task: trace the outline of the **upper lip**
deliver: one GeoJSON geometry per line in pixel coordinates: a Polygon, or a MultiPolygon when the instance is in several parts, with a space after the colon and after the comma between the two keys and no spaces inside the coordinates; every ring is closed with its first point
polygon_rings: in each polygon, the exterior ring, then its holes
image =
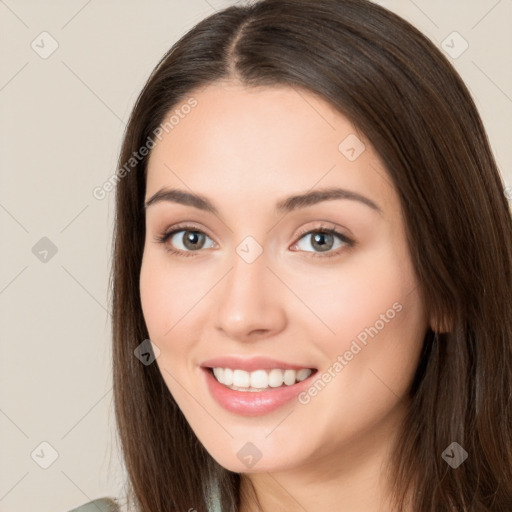
{"type": "Polygon", "coordinates": [[[202,367],[213,368],[219,367],[222,368],[239,369],[247,371],[254,371],[260,369],[293,369],[297,370],[302,369],[314,369],[312,366],[308,365],[289,363],[265,357],[258,356],[258,357],[243,358],[239,356],[224,356],[205,360],[201,365],[202,367]]]}

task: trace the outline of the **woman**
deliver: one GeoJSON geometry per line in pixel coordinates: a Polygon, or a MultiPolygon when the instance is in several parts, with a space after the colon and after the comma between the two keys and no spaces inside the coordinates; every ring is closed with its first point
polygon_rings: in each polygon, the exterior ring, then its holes
{"type": "Polygon", "coordinates": [[[367,0],[264,0],[249,6],[228,8],[200,22],[174,45],[153,71],[132,112],[119,161],[112,277],[115,411],[129,479],[129,496],[138,511],[214,510],[251,512],[256,510],[447,511],[512,511],[512,222],[499,173],[476,108],[463,82],[438,49],[406,21],[367,0]]]}

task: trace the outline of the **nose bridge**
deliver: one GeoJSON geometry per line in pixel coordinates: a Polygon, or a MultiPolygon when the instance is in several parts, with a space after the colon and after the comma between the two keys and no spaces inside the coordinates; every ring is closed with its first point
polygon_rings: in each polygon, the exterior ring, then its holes
{"type": "Polygon", "coordinates": [[[263,331],[268,332],[281,329],[285,322],[284,304],[278,289],[279,285],[274,276],[267,267],[268,260],[262,246],[250,237],[246,237],[236,248],[230,260],[231,271],[226,276],[219,290],[215,321],[218,328],[222,330],[229,336],[242,338],[254,331],[263,331]],[[273,285],[272,280],[276,281],[273,285]]]}
{"type": "Polygon", "coordinates": [[[237,248],[231,259],[231,271],[228,275],[223,289],[224,301],[226,304],[233,301],[236,303],[231,305],[232,309],[237,304],[244,307],[248,305],[253,307],[259,303],[260,306],[268,301],[267,293],[268,289],[265,282],[268,280],[270,272],[266,267],[267,263],[267,259],[262,250],[258,256],[255,246],[248,245],[241,243],[237,248]]]}

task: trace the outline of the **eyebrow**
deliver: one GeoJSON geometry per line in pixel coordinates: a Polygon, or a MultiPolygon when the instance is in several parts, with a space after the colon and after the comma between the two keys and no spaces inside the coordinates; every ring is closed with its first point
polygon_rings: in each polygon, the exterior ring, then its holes
{"type": "MultiPolygon", "coordinates": [[[[290,196],[279,201],[276,205],[276,212],[290,212],[294,210],[310,206],[324,201],[344,199],[357,201],[362,203],[374,210],[382,214],[381,208],[372,200],[356,192],[336,187],[315,190],[295,195],[290,196]]],[[[161,202],[171,202],[189,206],[218,215],[219,213],[216,207],[205,197],[201,195],[184,191],[185,190],[162,188],[146,201],[144,207],[145,209],[154,204],[161,202]]]]}

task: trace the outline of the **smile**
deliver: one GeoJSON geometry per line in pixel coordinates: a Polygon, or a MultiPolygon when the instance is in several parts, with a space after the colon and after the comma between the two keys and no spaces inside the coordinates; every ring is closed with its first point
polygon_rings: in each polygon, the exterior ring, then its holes
{"type": "Polygon", "coordinates": [[[247,392],[260,392],[272,388],[291,386],[308,378],[312,374],[313,369],[306,368],[298,369],[281,369],[277,368],[269,369],[259,369],[250,372],[245,370],[219,367],[211,368],[216,381],[232,390],[247,392]]]}
{"type": "Polygon", "coordinates": [[[225,410],[236,415],[247,416],[257,416],[271,413],[295,402],[298,395],[310,386],[318,370],[300,363],[291,363],[260,356],[248,358],[237,356],[224,356],[203,361],[200,367],[202,371],[204,385],[212,399],[225,410]]]}

